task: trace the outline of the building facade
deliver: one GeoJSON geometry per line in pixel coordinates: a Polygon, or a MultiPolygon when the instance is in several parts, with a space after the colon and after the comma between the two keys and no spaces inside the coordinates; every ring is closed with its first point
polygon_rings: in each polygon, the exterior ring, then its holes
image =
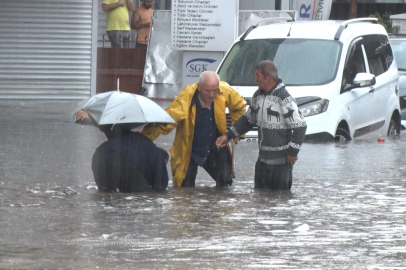
{"type": "MultiPolygon", "coordinates": [[[[96,93],[96,77],[97,47],[103,47],[102,36],[104,32],[103,12],[101,10],[101,0],[96,1],[88,0],[2,0],[0,12],[0,99],[82,99],[96,93]]],[[[377,12],[381,13],[386,12],[393,14],[406,13],[405,0],[358,0],[357,17],[364,17],[377,12]]],[[[295,0],[239,0],[239,10],[285,10],[292,9],[295,0]]],[[[350,0],[333,1],[330,19],[348,19],[350,0]]],[[[171,9],[171,0],[155,0],[153,4],[154,9],[171,9]]],[[[140,0],[134,0],[137,7],[141,4],[140,0]]]]}

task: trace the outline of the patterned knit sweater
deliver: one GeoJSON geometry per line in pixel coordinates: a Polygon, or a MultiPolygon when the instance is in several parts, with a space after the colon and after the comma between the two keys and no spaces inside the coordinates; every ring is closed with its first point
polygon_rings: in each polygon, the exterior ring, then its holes
{"type": "Polygon", "coordinates": [[[297,156],[304,138],[307,126],[305,121],[299,110],[295,100],[287,91],[283,83],[280,78],[272,90],[267,94],[258,89],[253,95],[251,104],[245,115],[241,116],[227,132],[226,134],[229,139],[237,137],[249,131],[253,126],[258,125],[258,130],[259,160],[269,164],[286,164],[286,154],[297,156]]]}

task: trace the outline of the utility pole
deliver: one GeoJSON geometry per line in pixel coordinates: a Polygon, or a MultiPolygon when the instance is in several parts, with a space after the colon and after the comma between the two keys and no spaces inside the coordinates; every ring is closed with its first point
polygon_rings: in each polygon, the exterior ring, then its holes
{"type": "Polygon", "coordinates": [[[357,4],[358,0],[351,0],[350,4],[349,19],[353,19],[357,17],[357,4]]]}

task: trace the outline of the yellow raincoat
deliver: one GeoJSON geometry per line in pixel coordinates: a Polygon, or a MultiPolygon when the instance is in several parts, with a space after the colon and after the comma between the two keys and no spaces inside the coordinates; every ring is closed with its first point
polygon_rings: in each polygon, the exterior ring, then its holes
{"type": "MultiPolygon", "coordinates": [[[[142,133],[153,141],[161,134],[167,135],[176,127],[176,133],[172,148],[170,149],[171,157],[171,165],[173,181],[173,186],[180,187],[184,179],[185,179],[191,156],[196,112],[196,105],[191,106],[192,99],[197,89],[197,83],[185,87],[169,106],[165,111],[178,123],[174,124],[149,124],[145,126],[142,133]]],[[[219,91],[214,100],[214,107],[215,119],[219,132],[223,135],[227,131],[226,116],[225,111],[228,107],[232,123],[233,123],[246,112],[246,103],[242,96],[233,89],[225,82],[220,82],[219,91]]]]}

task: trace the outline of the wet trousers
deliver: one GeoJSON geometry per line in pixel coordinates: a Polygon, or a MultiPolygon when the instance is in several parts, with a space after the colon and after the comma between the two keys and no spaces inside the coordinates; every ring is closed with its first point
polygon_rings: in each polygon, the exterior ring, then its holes
{"type": "Polygon", "coordinates": [[[271,165],[257,160],[255,167],[254,188],[266,188],[274,190],[290,190],[292,185],[292,174],[293,166],[290,164],[271,165]]]}
{"type": "Polygon", "coordinates": [[[129,31],[124,31],[115,30],[111,31],[107,31],[107,34],[112,48],[128,48],[129,46],[129,31]]]}
{"type": "Polygon", "coordinates": [[[128,193],[133,192],[152,191],[152,188],[144,176],[134,164],[125,156],[120,153],[104,147],[98,147],[95,152],[92,159],[92,169],[96,184],[100,192],[116,191],[128,193]]]}
{"type": "MultiPolygon", "coordinates": [[[[231,160],[230,155],[227,150],[226,158],[217,155],[214,151],[211,151],[205,161],[202,167],[203,167],[208,174],[216,181],[216,187],[231,186],[233,181],[232,179],[231,166],[231,160]]],[[[193,158],[191,158],[187,173],[185,178],[182,183],[181,187],[195,187],[195,182],[198,169],[198,165],[194,162],[193,158]]]]}

